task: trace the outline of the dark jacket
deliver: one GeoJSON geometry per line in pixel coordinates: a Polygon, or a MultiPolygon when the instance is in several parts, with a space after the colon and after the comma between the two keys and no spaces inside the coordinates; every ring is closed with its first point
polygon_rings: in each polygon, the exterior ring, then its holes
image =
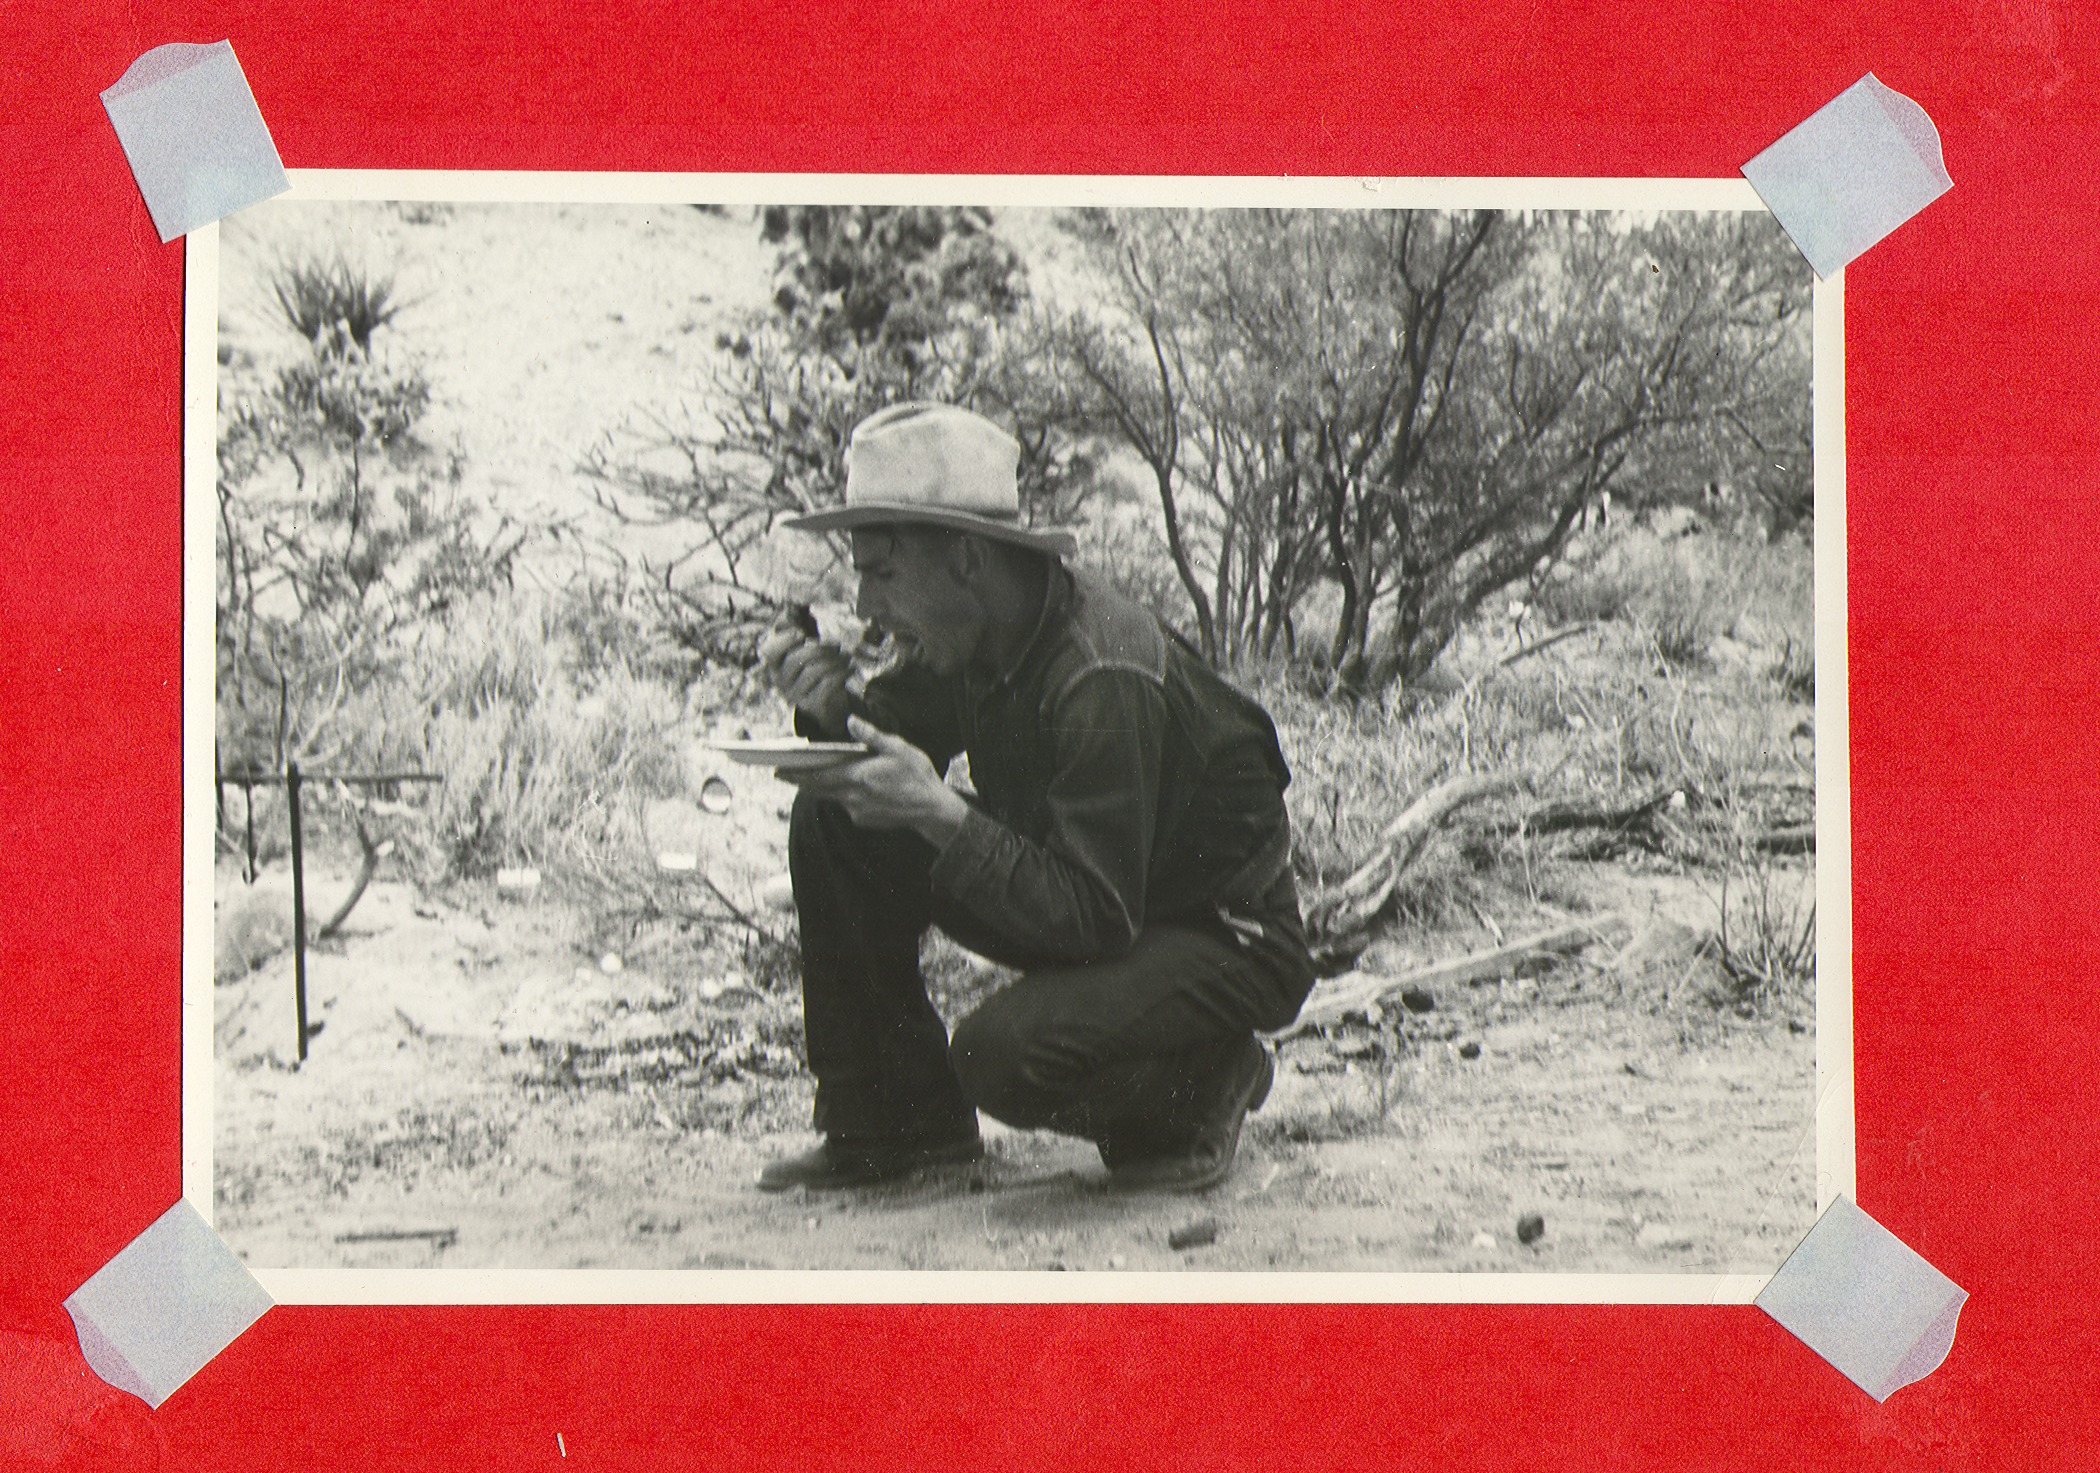
{"type": "Polygon", "coordinates": [[[978,803],[932,867],[932,885],[1024,954],[1047,961],[1082,962],[1122,954],[1144,926],[1167,922],[1219,924],[1218,910],[1284,923],[1296,938],[1298,919],[1288,880],[1289,822],[1282,794],[1290,778],[1271,720],[1259,705],[1229,685],[1149,611],[1098,583],[1054,566],[1043,618],[1016,665],[995,681],[969,675],[949,679],[909,665],[871,680],[863,702],[868,718],[926,750],[938,771],[965,750],[978,803]]]}

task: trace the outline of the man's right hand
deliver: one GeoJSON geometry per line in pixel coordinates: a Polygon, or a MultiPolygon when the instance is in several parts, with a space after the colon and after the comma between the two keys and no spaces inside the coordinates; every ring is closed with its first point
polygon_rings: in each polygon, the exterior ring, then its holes
{"type": "Polygon", "coordinates": [[[777,691],[828,738],[843,738],[850,709],[847,681],[852,666],[845,652],[830,644],[811,639],[797,629],[781,628],[768,633],[757,647],[763,670],[777,691]]]}

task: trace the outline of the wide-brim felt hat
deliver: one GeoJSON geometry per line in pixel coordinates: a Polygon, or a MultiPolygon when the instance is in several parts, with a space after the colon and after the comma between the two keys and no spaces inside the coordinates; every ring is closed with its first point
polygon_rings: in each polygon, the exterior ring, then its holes
{"type": "Polygon", "coordinates": [[[1018,492],[1019,443],[998,426],[971,411],[945,404],[913,402],[888,407],[856,425],[846,451],[847,479],[843,506],[787,519],[786,526],[814,532],[902,525],[927,525],[973,534],[1062,557],[1074,553],[1077,540],[1068,529],[1028,527],[1022,520],[1018,492]]]}

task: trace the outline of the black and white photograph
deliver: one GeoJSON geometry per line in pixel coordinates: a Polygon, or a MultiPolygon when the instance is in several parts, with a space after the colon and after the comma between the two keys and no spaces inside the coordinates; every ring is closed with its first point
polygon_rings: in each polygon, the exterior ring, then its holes
{"type": "Polygon", "coordinates": [[[1840,989],[1842,690],[1817,692],[1818,569],[1842,568],[1842,507],[1815,473],[1820,286],[1769,213],[1541,189],[1531,208],[1458,190],[865,189],[563,201],[312,178],[193,244],[191,372],[216,385],[187,598],[210,628],[211,760],[189,753],[193,833],[209,835],[209,965],[188,980],[213,1226],[254,1271],[963,1270],[1364,1277],[1769,1275],[1815,1220],[1820,951],[1840,989]]]}

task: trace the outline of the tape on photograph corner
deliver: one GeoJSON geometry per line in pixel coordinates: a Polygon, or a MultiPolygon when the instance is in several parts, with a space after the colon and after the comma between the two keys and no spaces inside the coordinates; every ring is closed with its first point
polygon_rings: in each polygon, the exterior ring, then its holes
{"type": "Polygon", "coordinates": [[[290,190],[289,180],[229,41],[206,45],[171,42],[142,54],[115,84],[100,94],[160,237],[167,242],[240,209],[290,190]]]}
{"type": "Polygon", "coordinates": [[[177,1202],[63,1302],[74,1322],[84,1359],[105,1381],[157,1407],[243,1333],[273,1305],[269,1295],[186,1198],[177,1202]]]}
{"type": "Polygon", "coordinates": [[[1951,1350],[1966,1292],[1850,1200],[1841,1196],[1832,1203],[1753,1302],[1878,1402],[1939,1368],[1951,1350]]]}
{"type": "Polygon", "coordinates": [[[1944,166],[1938,130],[1922,106],[1868,74],[1741,167],[1743,174],[1820,277],[1826,278],[1896,229],[1953,186],[1944,166]]]}

